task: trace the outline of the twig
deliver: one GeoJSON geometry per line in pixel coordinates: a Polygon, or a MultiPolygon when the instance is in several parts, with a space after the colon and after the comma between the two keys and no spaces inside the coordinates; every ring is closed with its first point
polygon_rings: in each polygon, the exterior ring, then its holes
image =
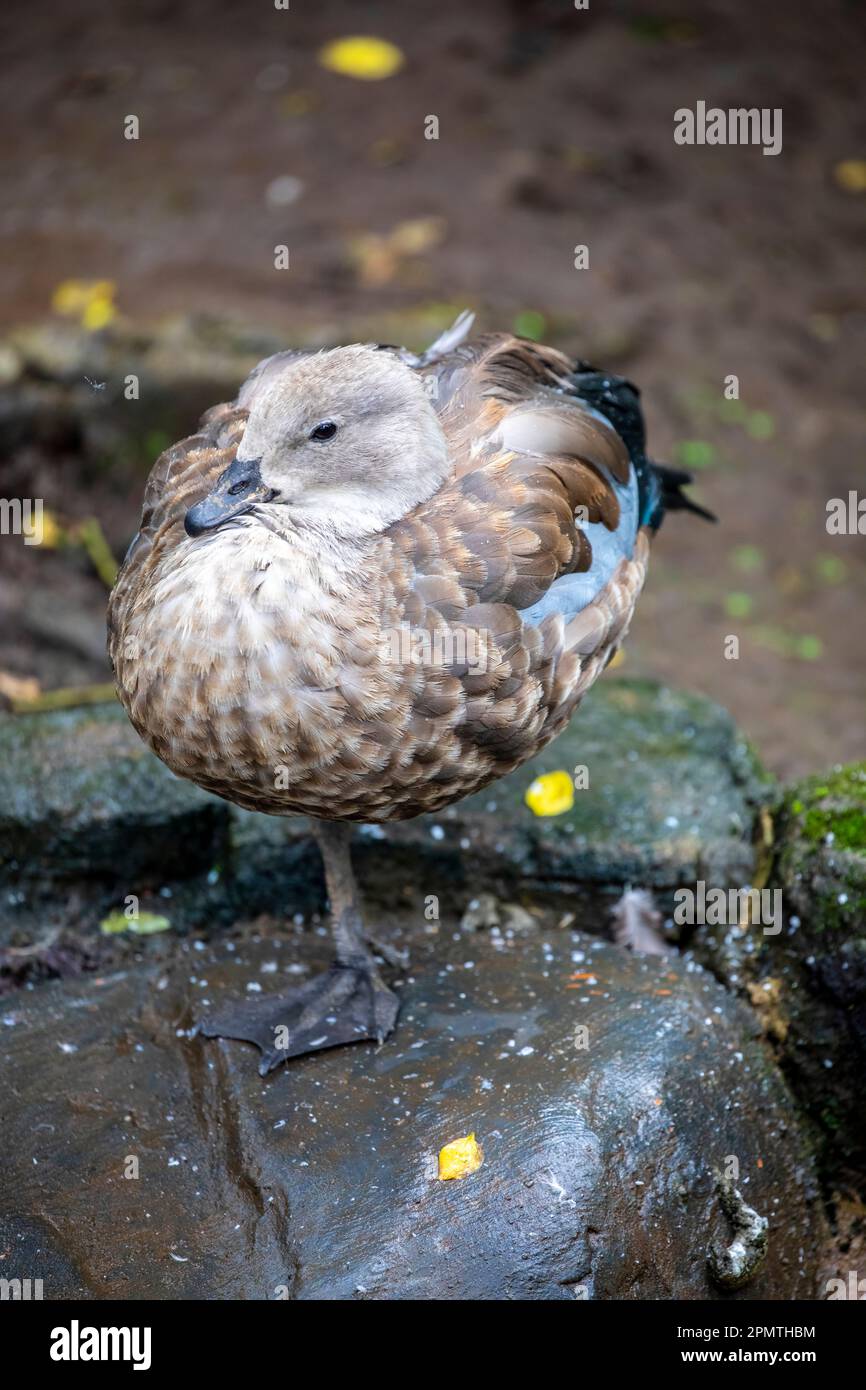
{"type": "Polygon", "coordinates": [[[40,712],[114,701],[117,697],[114,683],[103,683],[79,687],[60,688],[42,692],[37,696],[27,698],[21,697],[10,699],[13,713],[22,713],[40,712]]]}

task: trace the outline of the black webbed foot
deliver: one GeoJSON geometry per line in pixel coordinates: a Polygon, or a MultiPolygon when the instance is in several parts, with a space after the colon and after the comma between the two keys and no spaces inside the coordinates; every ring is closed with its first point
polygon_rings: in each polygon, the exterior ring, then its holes
{"type": "Polygon", "coordinates": [[[204,1037],[224,1037],[252,1042],[262,1051],[259,1074],[264,1076],[286,1059],[341,1045],[367,1040],[382,1042],[394,1028],[399,1008],[399,999],[381,980],[374,965],[336,965],[297,989],[275,996],[226,1006],[201,1021],[199,1031],[204,1037]]]}

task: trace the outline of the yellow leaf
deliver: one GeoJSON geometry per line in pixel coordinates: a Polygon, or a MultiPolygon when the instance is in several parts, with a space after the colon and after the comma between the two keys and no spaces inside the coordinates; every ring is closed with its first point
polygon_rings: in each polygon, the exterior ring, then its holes
{"type": "Polygon", "coordinates": [[[404,57],[400,49],[386,40],[368,36],[350,36],[333,41],[319,51],[319,63],[330,71],[365,81],[385,79],[397,72],[404,64],[404,57]]]}
{"type": "Polygon", "coordinates": [[[76,280],[68,280],[60,283],[55,289],[52,296],[52,309],[59,314],[68,315],[74,315],[81,312],[87,301],[88,287],[84,282],[76,280]]]}
{"type": "Polygon", "coordinates": [[[483,1162],[483,1151],[475,1138],[475,1133],[469,1135],[445,1145],[439,1152],[438,1165],[438,1176],[440,1180],[460,1179],[470,1175],[479,1169],[483,1162]]]}
{"type": "Polygon", "coordinates": [[[525,802],[537,817],[557,816],[573,808],[574,802],[574,789],[572,779],[568,772],[560,770],[542,775],[535,779],[525,794],[525,802]]]}
{"type": "Polygon", "coordinates": [[[82,326],[90,331],[96,331],[104,327],[116,317],[116,312],[112,302],[108,297],[96,296],[90,299],[82,314],[82,326]]]}
{"type": "Polygon", "coordinates": [[[74,280],[67,280],[58,285],[52,295],[52,307],[55,312],[68,316],[79,316],[83,327],[93,331],[103,327],[116,316],[114,301],[116,286],[113,281],[105,280],[93,282],[74,280]]]}
{"type": "Polygon", "coordinates": [[[350,239],[348,246],[349,253],[357,266],[359,280],[364,286],[377,287],[390,283],[398,267],[398,258],[384,237],[372,233],[359,235],[350,239]]]}
{"type": "Polygon", "coordinates": [[[315,94],[303,89],[298,89],[284,95],[280,99],[278,106],[281,113],[288,116],[303,116],[309,114],[317,104],[315,94]]]}
{"type": "Polygon", "coordinates": [[[169,930],[171,926],[170,920],[164,916],[145,911],[139,913],[136,917],[128,918],[123,911],[118,910],[110,914],[100,922],[100,931],[106,935],[121,934],[129,932],[135,935],[147,935],[156,934],[169,930]]]}
{"type": "Polygon", "coordinates": [[[866,160],[851,159],[837,163],[834,169],[834,177],[837,183],[844,191],[852,193],[866,193],[866,160]]]}
{"type": "Polygon", "coordinates": [[[31,700],[37,698],[40,693],[40,683],[36,677],[17,677],[10,673],[0,670],[0,696],[5,697],[10,701],[19,700],[31,700]]]}
{"type": "Polygon", "coordinates": [[[127,931],[129,927],[129,920],[122,911],[115,911],[110,914],[100,922],[100,929],[101,933],[106,935],[121,934],[127,931]]]}
{"type": "Polygon", "coordinates": [[[389,238],[392,249],[402,255],[419,255],[435,247],[442,241],[446,227],[445,220],[439,216],[402,221],[392,231],[389,238]]]}
{"type": "Polygon", "coordinates": [[[41,538],[40,544],[47,549],[56,549],[64,538],[64,531],[53,513],[47,509],[43,509],[42,515],[41,538]]]}

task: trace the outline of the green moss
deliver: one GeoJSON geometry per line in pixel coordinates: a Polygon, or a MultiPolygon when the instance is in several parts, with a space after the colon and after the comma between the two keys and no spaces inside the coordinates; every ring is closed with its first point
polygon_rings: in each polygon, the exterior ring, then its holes
{"type": "Polygon", "coordinates": [[[814,844],[825,842],[828,835],[833,835],[832,843],[835,848],[856,851],[866,851],[866,761],[835,769],[830,775],[816,776],[800,784],[789,803],[790,812],[799,819],[799,829],[804,838],[814,844]]]}
{"type": "Polygon", "coordinates": [[[780,821],[777,870],[789,899],[789,910],[810,923],[811,932],[842,934],[848,941],[859,936],[866,913],[866,763],[860,762],[810,777],[789,791],[780,821]]]}
{"type": "Polygon", "coordinates": [[[866,850],[866,811],[852,809],[843,811],[811,809],[806,812],[803,823],[803,831],[807,838],[813,841],[823,841],[832,833],[834,847],[849,850],[866,850]]]}
{"type": "Polygon", "coordinates": [[[825,774],[809,779],[801,786],[800,791],[809,801],[828,796],[847,799],[866,805],[866,760],[835,768],[829,775],[825,774]]]}

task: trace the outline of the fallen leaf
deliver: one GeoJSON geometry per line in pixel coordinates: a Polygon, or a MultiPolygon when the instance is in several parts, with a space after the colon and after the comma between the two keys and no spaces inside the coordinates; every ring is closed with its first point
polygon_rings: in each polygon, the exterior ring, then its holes
{"type": "Polygon", "coordinates": [[[833,584],[841,583],[845,579],[847,571],[844,562],[836,556],[821,554],[816,557],[815,566],[819,577],[825,582],[833,584]]]}
{"type": "Polygon", "coordinates": [[[811,634],[805,634],[795,638],[795,652],[798,657],[804,660],[811,661],[819,660],[823,652],[823,645],[820,638],[811,634]]]}
{"type": "Polygon", "coordinates": [[[471,1134],[446,1145],[440,1150],[438,1158],[438,1176],[440,1180],[460,1179],[469,1176],[480,1168],[483,1162],[483,1151],[476,1141],[475,1134],[471,1134]]]}
{"type": "Polygon", "coordinates": [[[757,440],[763,440],[771,438],[775,432],[775,422],[773,417],[769,412],[761,410],[755,410],[748,413],[745,424],[746,431],[751,437],[757,440]]]}
{"type": "Polygon", "coordinates": [[[525,794],[525,802],[536,817],[547,817],[559,815],[571,809],[574,804],[574,789],[572,779],[568,772],[562,770],[541,775],[533,781],[525,794]]]}
{"type": "Polygon", "coordinates": [[[389,240],[392,249],[399,255],[418,255],[432,249],[441,243],[447,226],[445,219],[440,217],[430,217],[403,221],[395,226],[390,235],[389,240]]]}
{"type": "Polygon", "coordinates": [[[82,326],[90,331],[96,331],[104,327],[114,319],[117,313],[114,301],[116,290],[114,282],[106,280],[92,282],[76,280],[68,280],[60,283],[54,290],[51,303],[54,311],[68,317],[78,317],[82,326]]]}
{"type": "Polygon", "coordinates": [[[516,315],[513,321],[513,332],[519,336],[536,341],[540,341],[544,335],[546,328],[546,319],[542,313],[532,310],[523,310],[516,315]]]}
{"type": "Polygon", "coordinates": [[[725,595],[724,604],[727,615],[733,618],[745,618],[751,613],[753,606],[752,597],[748,594],[740,592],[732,592],[725,595]]]}
{"type": "Polygon", "coordinates": [[[299,89],[288,93],[279,99],[279,109],[282,114],[289,116],[305,116],[315,109],[318,103],[315,94],[304,89],[299,89]]]}
{"type": "Polygon", "coordinates": [[[110,914],[100,922],[100,932],[107,935],[128,933],[144,936],[164,932],[171,928],[171,921],[164,916],[145,911],[132,918],[127,917],[123,911],[119,910],[110,914]]]}
{"type": "Polygon", "coordinates": [[[4,671],[0,671],[0,695],[12,700],[19,699],[31,700],[37,698],[41,690],[39,681],[34,677],[17,677],[4,671]]]}
{"type": "Polygon", "coordinates": [[[39,544],[48,549],[56,549],[64,539],[65,532],[53,512],[43,508],[41,520],[41,538],[39,544]]]}
{"type": "Polygon", "coordinates": [[[733,566],[744,573],[753,573],[763,568],[765,561],[763,551],[755,545],[745,544],[735,547],[730,553],[730,560],[733,566]]]}
{"type": "Polygon", "coordinates": [[[677,446],[676,453],[677,460],[687,469],[702,469],[712,467],[716,462],[716,453],[712,444],[704,440],[688,440],[682,442],[677,446]]]}
{"type": "Polygon", "coordinates": [[[331,42],[321,49],[318,56],[320,64],[330,71],[359,80],[372,81],[387,79],[403,67],[405,60],[400,49],[389,41],[369,36],[349,36],[331,42]]]}
{"type": "Polygon", "coordinates": [[[835,165],[833,173],[837,185],[847,192],[857,194],[866,193],[866,160],[851,159],[842,161],[835,165]]]}
{"type": "Polygon", "coordinates": [[[348,242],[348,253],[357,266],[360,283],[369,287],[379,287],[389,283],[400,270],[403,260],[421,255],[437,246],[443,239],[447,226],[444,218],[433,217],[400,222],[387,234],[361,233],[350,238],[348,242]]]}

